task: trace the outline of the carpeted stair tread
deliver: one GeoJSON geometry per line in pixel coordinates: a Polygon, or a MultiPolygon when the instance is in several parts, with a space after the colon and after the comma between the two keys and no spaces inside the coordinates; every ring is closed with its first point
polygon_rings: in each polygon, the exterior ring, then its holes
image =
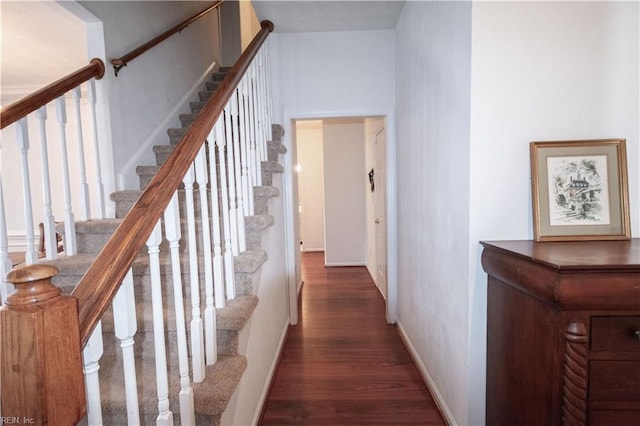
{"type": "Polygon", "coordinates": [[[267,258],[267,253],[263,250],[257,250],[247,250],[234,257],[234,269],[235,273],[252,273],[256,271],[260,266],[266,262],[267,258]]]}
{"type": "Polygon", "coordinates": [[[186,133],[187,129],[183,128],[171,128],[167,130],[167,134],[169,138],[171,144],[174,145],[178,143],[184,136],[186,133]]]}
{"type": "Polygon", "coordinates": [[[285,131],[284,127],[280,124],[272,124],[272,140],[281,140],[285,133],[285,131]]]}
{"type": "Polygon", "coordinates": [[[208,90],[215,91],[219,86],[220,85],[220,81],[208,81],[205,83],[207,91],[208,90]]]}
{"type": "Polygon", "coordinates": [[[215,365],[206,367],[206,380],[200,383],[193,383],[195,408],[196,414],[206,413],[212,416],[220,416],[224,411],[247,365],[247,359],[243,356],[238,356],[226,357],[220,356],[215,365]]]}
{"type": "Polygon", "coordinates": [[[258,297],[251,295],[244,296],[240,296],[228,301],[226,307],[216,310],[216,325],[218,330],[238,331],[242,330],[250,318],[258,302],[258,297]]]}
{"type": "Polygon", "coordinates": [[[212,76],[213,80],[217,82],[221,82],[224,78],[226,76],[226,72],[225,72],[217,71],[219,72],[214,72],[212,76]]]}
{"type": "Polygon", "coordinates": [[[282,165],[278,162],[274,161],[262,161],[262,168],[263,172],[278,173],[283,173],[284,169],[282,165]]]}
{"type": "Polygon", "coordinates": [[[140,190],[120,190],[110,194],[110,200],[115,202],[126,201],[137,201],[144,191],[140,190]]]}
{"type": "Polygon", "coordinates": [[[154,165],[152,166],[143,166],[141,165],[136,167],[136,173],[139,175],[147,175],[151,174],[155,175],[160,169],[161,166],[154,165]]]}
{"type": "Polygon", "coordinates": [[[207,102],[205,101],[194,101],[189,104],[192,113],[197,114],[195,113],[200,113],[202,109],[203,109],[207,102]]]}
{"type": "Polygon", "coordinates": [[[267,141],[268,149],[272,150],[278,154],[285,154],[287,153],[287,149],[282,143],[280,140],[267,141]]]}
{"type": "Polygon", "coordinates": [[[154,145],[152,149],[153,149],[154,154],[169,154],[176,150],[176,146],[174,145],[154,145]]]}
{"type": "Polygon", "coordinates": [[[261,214],[257,215],[245,216],[245,227],[247,231],[262,231],[273,225],[275,221],[274,217],[270,215],[266,214],[261,214]]]}
{"type": "Polygon", "coordinates": [[[206,101],[210,99],[215,91],[213,90],[204,90],[198,92],[199,99],[202,101],[206,101]]]}
{"type": "Polygon", "coordinates": [[[264,186],[254,186],[254,199],[266,199],[276,197],[279,195],[280,191],[276,187],[263,185],[264,186]]]}
{"type": "Polygon", "coordinates": [[[198,116],[198,114],[180,114],[179,117],[183,127],[189,127],[195,120],[198,116]]]}
{"type": "MultiPolygon", "coordinates": [[[[217,424],[229,401],[247,365],[246,357],[239,356],[219,356],[215,365],[206,367],[205,381],[198,383],[191,383],[194,397],[194,406],[197,418],[204,424],[217,424]]],[[[123,374],[121,374],[120,357],[113,355],[109,356],[105,355],[100,361],[102,407],[104,424],[127,424],[123,374]]],[[[155,359],[142,357],[136,359],[136,364],[138,395],[141,419],[141,424],[155,424],[158,409],[157,388],[155,377],[155,359]]],[[[178,422],[180,410],[179,400],[180,382],[179,372],[170,370],[168,375],[169,383],[170,409],[173,413],[174,421],[178,422]]]]}

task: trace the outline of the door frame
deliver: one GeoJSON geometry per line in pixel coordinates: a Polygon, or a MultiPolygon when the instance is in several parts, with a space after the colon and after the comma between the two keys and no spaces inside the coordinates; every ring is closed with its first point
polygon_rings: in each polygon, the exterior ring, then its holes
{"type": "Polygon", "coordinates": [[[386,223],[387,245],[387,292],[386,319],[389,324],[395,324],[397,320],[397,227],[396,156],[396,130],[395,109],[391,107],[363,107],[344,110],[313,111],[305,110],[284,110],[283,115],[283,125],[285,132],[282,142],[291,155],[285,155],[284,162],[283,190],[284,194],[285,258],[289,301],[290,324],[295,325],[298,321],[298,293],[302,283],[299,275],[300,267],[299,244],[296,240],[296,225],[297,205],[293,185],[293,172],[297,159],[294,145],[295,139],[295,130],[293,124],[295,120],[306,120],[340,118],[381,116],[385,118],[385,122],[387,141],[386,152],[387,156],[386,161],[387,170],[386,183],[386,207],[387,219],[386,223]]]}

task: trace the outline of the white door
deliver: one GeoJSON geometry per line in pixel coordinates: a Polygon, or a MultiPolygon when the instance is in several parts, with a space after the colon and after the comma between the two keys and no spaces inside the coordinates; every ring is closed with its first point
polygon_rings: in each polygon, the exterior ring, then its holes
{"type": "Polygon", "coordinates": [[[386,130],[384,126],[376,135],[376,147],[374,177],[374,207],[376,219],[375,220],[376,250],[377,269],[376,274],[376,284],[384,298],[387,299],[387,258],[386,235],[386,130]]]}

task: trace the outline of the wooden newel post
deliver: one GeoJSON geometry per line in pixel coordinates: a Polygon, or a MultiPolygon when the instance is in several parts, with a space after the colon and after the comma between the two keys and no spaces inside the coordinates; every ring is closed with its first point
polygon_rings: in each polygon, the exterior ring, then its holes
{"type": "Polygon", "coordinates": [[[61,295],[61,289],[51,284],[50,278],[57,274],[58,269],[50,265],[35,264],[13,269],[5,279],[14,284],[16,291],[8,296],[6,304],[0,311],[0,385],[2,414],[3,418],[18,419],[20,424],[31,424],[68,425],[75,424],[84,417],[86,409],[78,319],[78,304],[74,297],[61,295]]]}

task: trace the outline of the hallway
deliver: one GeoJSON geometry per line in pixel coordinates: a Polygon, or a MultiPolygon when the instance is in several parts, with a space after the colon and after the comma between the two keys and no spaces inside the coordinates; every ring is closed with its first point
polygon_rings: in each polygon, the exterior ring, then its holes
{"type": "Polygon", "coordinates": [[[444,421],[403,344],[397,329],[386,323],[384,301],[371,279],[365,267],[324,267],[324,252],[302,253],[302,275],[304,283],[301,293],[299,325],[290,328],[283,352],[261,420],[262,425],[290,424],[309,425],[366,424],[445,425],[444,421]]]}

